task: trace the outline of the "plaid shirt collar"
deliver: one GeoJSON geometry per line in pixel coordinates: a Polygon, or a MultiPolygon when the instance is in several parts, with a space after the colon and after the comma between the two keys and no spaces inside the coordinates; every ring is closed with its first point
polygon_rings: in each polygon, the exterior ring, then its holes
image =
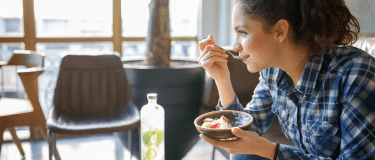
{"type": "MultiPolygon", "coordinates": [[[[322,54],[317,56],[313,59],[310,59],[306,65],[306,66],[303,72],[302,72],[300,80],[297,83],[294,89],[296,91],[306,94],[310,94],[315,86],[320,72],[323,61],[324,61],[325,53],[322,54]]],[[[285,78],[285,77],[289,77],[285,71],[279,70],[279,72],[276,77],[276,80],[278,88],[282,88],[285,86],[289,86],[284,84],[286,83],[285,78]]]]}

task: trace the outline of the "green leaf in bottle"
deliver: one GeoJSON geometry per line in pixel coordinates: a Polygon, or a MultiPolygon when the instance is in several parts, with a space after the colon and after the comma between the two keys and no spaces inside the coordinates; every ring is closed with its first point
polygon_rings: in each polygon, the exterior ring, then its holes
{"type": "Polygon", "coordinates": [[[150,149],[149,147],[146,154],[146,158],[149,160],[151,160],[155,158],[156,156],[156,150],[150,147],[150,149]]]}
{"type": "Polygon", "coordinates": [[[156,135],[156,145],[160,145],[159,144],[163,139],[163,130],[157,130],[156,135]]]}
{"type": "Polygon", "coordinates": [[[150,147],[152,144],[151,140],[152,136],[153,135],[149,132],[145,132],[147,133],[144,133],[143,138],[144,145],[147,145],[145,146],[150,147]]]}

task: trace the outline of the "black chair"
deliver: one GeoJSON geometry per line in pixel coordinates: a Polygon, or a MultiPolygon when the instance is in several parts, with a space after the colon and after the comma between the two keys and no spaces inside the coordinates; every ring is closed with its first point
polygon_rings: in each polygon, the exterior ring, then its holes
{"type": "MultiPolygon", "coordinates": [[[[57,160],[58,154],[55,152],[56,148],[56,134],[73,134],[78,135],[95,134],[110,133],[128,131],[130,132],[140,126],[140,117],[138,108],[133,103],[132,95],[120,57],[115,54],[79,55],[74,55],[70,54],[63,57],[61,64],[56,86],[53,105],[50,110],[47,120],[49,151],[49,156],[52,160],[53,154],[57,160]]],[[[128,141],[131,152],[130,138],[128,141]]]]}

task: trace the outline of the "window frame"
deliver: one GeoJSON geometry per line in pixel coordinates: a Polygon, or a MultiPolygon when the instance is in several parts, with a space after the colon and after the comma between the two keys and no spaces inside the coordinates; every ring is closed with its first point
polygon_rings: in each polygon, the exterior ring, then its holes
{"type": "MultiPolygon", "coordinates": [[[[25,50],[29,50],[36,51],[36,43],[43,43],[50,42],[48,43],[71,42],[112,42],[113,46],[113,51],[119,52],[122,56],[123,47],[122,49],[122,43],[126,41],[146,41],[146,37],[123,37],[122,34],[121,9],[121,0],[113,0],[113,35],[108,37],[97,36],[93,37],[36,37],[36,30],[34,6],[34,0],[22,0],[23,5],[24,37],[16,37],[10,36],[4,37],[0,37],[0,43],[16,43],[23,42],[25,46],[25,50]]],[[[193,41],[197,42],[197,35],[193,36],[179,37],[171,37],[172,41],[193,41]]]]}

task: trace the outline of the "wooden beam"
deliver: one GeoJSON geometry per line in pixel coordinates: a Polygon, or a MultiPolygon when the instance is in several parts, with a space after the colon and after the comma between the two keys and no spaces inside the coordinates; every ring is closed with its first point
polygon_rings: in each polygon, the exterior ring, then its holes
{"type": "Polygon", "coordinates": [[[172,41],[197,41],[197,37],[195,36],[193,37],[172,37],[172,41]]]}
{"type": "Polygon", "coordinates": [[[122,29],[121,12],[121,0],[113,0],[113,40],[112,40],[114,48],[112,49],[117,52],[119,52],[122,56],[122,39],[121,41],[122,35],[122,29]]]}
{"type": "Polygon", "coordinates": [[[112,38],[110,37],[62,37],[64,38],[56,37],[52,37],[50,38],[44,37],[42,38],[36,38],[36,41],[39,42],[44,42],[46,43],[51,42],[55,43],[53,42],[93,42],[108,41],[112,41],[112,38]]]}
{"type": "Polygon", "coordinates": [[[25,49],[35,51],[36,49],[36,36],[35,25],[34,6],[34,0],[23,0],[23,8],[24,26],[24,35],[25,49]]]}
{"type": "MultiPolygon", "coordinates": [[[[41,38],[36,38],[36,42],[93,42],[108,41],[112,41],[116,38],[108,37],[39,37],[41,38]]],[[[119,40],[120,44],[125,41],[144,41],[147,39],[144,37],[120,37],[119,40]]],[[[172,37],[172,41],[196,41],[197,39],[197,37],[172,37]]],[[[9,39],[7,38],[0,38],[0,42],[3,39],[5,40],[3,41],[13,41],[11,40],[6,40],[4,39],[9,39]]],[[[18,38],[12,38],[15,41],[20,39],[18,38]]],[[[22,41],[22,38],[19,40],[22,41]]]]}
{"type": "Polygon", "coordinates": [[[24,42],[24,38],[22,37],[0,37],[0,42],[2,43],[6,42],[4,43],[8,43],[17,42],[15,43],[20,42],[24,42]]]}

